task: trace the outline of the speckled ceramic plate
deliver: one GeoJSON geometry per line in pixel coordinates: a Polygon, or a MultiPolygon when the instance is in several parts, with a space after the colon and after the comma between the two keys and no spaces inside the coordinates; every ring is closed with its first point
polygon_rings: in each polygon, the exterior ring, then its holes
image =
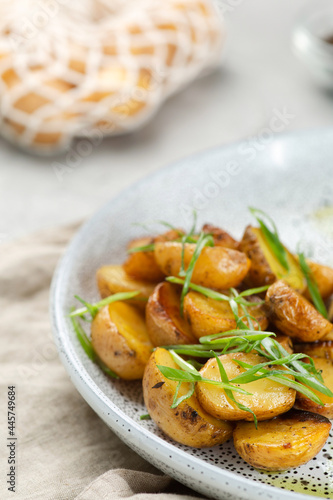
{"type": "Polygon", "coordinates": [[[143,229],[133,223],[163,219],[186,228],[190,227],[192,207],[198,211],[199,223],[212,222],[227,229],[237,238],[251,219],[247,210],[249,204],[261,208],[270,213],[277,223],[283,240],[294,250],[299,240],[311,250],[319,261],[333,265],[333,130],[318,131],[277,136],[273,139],[264,134],[253,141],[207,151],[174,164],[142,180],[111,201],[83,226],[70,245],[55,274],[52,288],[51,309],[55,340],[62,360],[73,382],[84,398],[114,432],[140,455],[174,478],[207,496],[218,499],[244,499],[301,500],[310,495],[322,498],[333,498],[333,462],[332,437],[317,457],[305,466],[283,473],[266,473],[255,470],[244,462],[236,453],[231,442],[211,449],[198,450],[175,444],[160,431],[152,421],[140,421],[140,415],[146,413],[140,384],[109,380],[87,357],[79,345],[66,315],[76,293],[92,301],[98,297],[95,281],[95,271],[99,266],[109,263],[120,263],[124,260],[126,241],[142,234],[143,229]]]}

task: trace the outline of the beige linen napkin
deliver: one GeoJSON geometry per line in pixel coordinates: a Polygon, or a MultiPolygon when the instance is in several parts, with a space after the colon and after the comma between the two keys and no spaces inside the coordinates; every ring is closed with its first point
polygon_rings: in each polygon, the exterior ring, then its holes
{"type": "Polygon", "coordinates": [[[30,500],[115,500],[123,498],[161,500],[193,500],[196,494],[162,474],[123,444],[89,407],[75,389],[59,360],[51,335],[48,308],[50,282],[55,266],[67,243],[77,228],[74,226],[43,232],[12,243],[0,245],[0,316],[1,320],[0,351],[0,453],[1,457],[0,478],[0,499],[30,500]],[[7,421],[7,389],[9,385],[16,385],[17,480],[15,494],[7,490],[6,477],[8,470],[6,441],[8,436],[7,421]]]}

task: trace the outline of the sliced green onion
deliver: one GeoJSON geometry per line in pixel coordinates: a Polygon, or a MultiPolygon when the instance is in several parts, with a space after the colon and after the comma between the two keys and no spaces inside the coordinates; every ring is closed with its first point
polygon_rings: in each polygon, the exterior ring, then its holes
{"type": "Polygon", "coordinates": [[[328,319],[328,313],[323,300],[320,294],[317,282],[316,281],[310,268],[307,263],[305,258],[304,253],[298,253],[300,267],[305,277],[310,295],[313,303],[315,307],[320,313],[324,318],[328,319]]]}
{"type": "Polygon", "coordinates": [[[263,234],[272,251],[284,269],[289,270],[289,265],[287,257],[287,252],[280,240],[276,226],[273,220],[264,212],[262,210],[251,207],[249,207],[249,210],[256,219],[259,224],[263,234]],[[272,227],[271,231],[261,218],[263,215],[270,223],[272,227]]]}

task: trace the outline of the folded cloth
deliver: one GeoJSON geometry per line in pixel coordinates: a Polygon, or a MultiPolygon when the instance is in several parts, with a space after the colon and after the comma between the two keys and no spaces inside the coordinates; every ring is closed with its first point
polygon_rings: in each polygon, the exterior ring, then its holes
{"type": "MultiPolygon", "coordinates": [[[[162,474],[122,443],[85,402],[75,389],[60,362],[51,334],[48,309],[50,283],[55,266],[66,245],[78,226],[46,231],[17,241],[0,245],[0,308],[1,312],[0,361],[0,442],[5,443],[8,436],[7,419],[7,387],[14,385],[16,394],[16,430],[17,442],[16,487],[15,500],[71,500],[116,500],[121,498],[163,500],[185,500],[194,499],[196,494],[162,474]]],[[[4,478],[9,470],[8,453],[3,454],[1,450],[1,467],[0,496],[1,500],[14,498],[4,478]]]]}

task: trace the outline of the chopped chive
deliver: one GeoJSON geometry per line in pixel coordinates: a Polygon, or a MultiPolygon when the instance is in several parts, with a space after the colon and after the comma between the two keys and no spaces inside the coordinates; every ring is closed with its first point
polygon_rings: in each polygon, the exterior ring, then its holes
{"type": "Polygon", "coordinates": [[[328,313],[323,300],[320,294],[319,290],[318,285],[309,266],[306,261],[304,253],[298,253],[299,261],[300,266],[306,280],[309,292],[313,303],[315,307],[320,313],[324,318],[328,319],[328,313]]]}
{"type": "Polygon", "coordinates": [[[285,248],[281,242],[279,238],[278,232],[275,224],[273,220],[262,210],[251,207],[249,207],[249,210],[256,219],[259,224],[263,234],[266,240],[272,251],[284,269],[289,271],[290,269],[287,257],[287,253],[285,248]],[[272,227],[272,230],[268,228],[268,227],[261,218],[262,216],[268,220],[272,227]]]}
{"type": "Polygon", "coordinates": [[[100,301],[96,303],[91,304],[87,302],[83,299],[77,295],[74,297],[86,306],[83,308],[77,309],[72,311],[68,316],[72,318],[78,316],[84,318],[85,314],[90,313],[92,320],[96,316],[97,312],[103,307],[117,301],[129,300],[137,296],[141,292],[137,291],[131,292],[122,292],[111,295],[100,301]]]}
{"type": "Polygon", "coordinates": [[[149,244],[141,246],[133,247],[129,249],[128,249],[127,253],[132,254],[132,253],[143,252],[149,252],[154,251],[155,245],[154,243],[150,244],[149,244]]]}
{"type": "Polygon", "coordinates": [[[76,317],[71,317],[71,322],[77,337],[82,347],[89,358],[92,361],[99,365],[103,372],[112,378],[119,378],[117,374],[107,367],[102,360],[98,357],[93,348],[91,341],[86,334],[84,330],[76,317]]]}
{"type": "Polygon", "coordinates": [[[151,418],[149,414],[144,414],[140,416],[140,420],[151,420],[151,418]]]}

